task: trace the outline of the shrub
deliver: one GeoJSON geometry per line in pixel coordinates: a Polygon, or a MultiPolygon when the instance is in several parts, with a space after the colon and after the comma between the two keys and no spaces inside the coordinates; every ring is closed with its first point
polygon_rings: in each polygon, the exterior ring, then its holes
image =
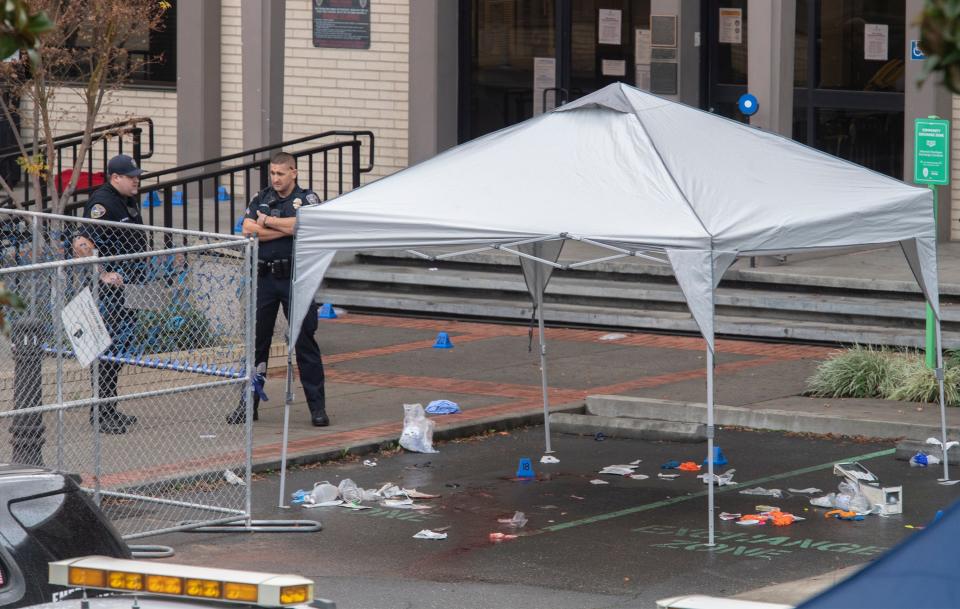
{"type": "Polygon", "coordinates": [[[897,372],[891,364],[891,355],[888,351],[858,345],[829,358],[820,364],[814,375],[807,380],[808,394],[820,397],[850,397],[865,398],[882,396],[881,388],[891,384],[891,372],[897,372]]]}
{"type": "MultiPolygon", "coordinates": [[[[902,378],[899,383],[890,387],[885,396],[887,399],[917,402],[939,403],[939,385],[936,379],[934,371],[926,367],[925,362],[920,355],[912,358],[903,358],[905,364],[902,378]]],[[[949,406],[960,405],[960,367],[953,363],[945,363],[944,402],[949,406]]]]}

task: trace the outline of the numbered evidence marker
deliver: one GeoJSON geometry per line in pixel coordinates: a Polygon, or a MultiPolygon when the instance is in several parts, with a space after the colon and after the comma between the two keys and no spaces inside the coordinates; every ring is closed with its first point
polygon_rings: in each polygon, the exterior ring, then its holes
{"type": "Polygon", "coordinates": [[[106,328],[103,320],[88,288],[84,288],[80,293],[65,306],[61,313],[61,317],[65,333],[71,343],[76,359],[81,366],[86,367],[112,344],[112,339],[106,328]]]}
{"type": "Polygon", "coordinates": [[[535,475],[530,458],[524,458],[519,459],[516,475],[517,478],[529,479],[533,479],[535,475]]]}

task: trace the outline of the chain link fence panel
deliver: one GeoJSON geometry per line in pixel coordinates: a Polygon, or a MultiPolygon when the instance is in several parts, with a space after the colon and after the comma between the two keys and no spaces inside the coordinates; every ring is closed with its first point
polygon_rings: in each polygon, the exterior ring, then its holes
{"type": "Polygon", "coordinates": [[[249,486],[252,425],[246,417],[229,417],[239,404],[244,409],[250,396],[247,370],[251,369],[256,248],[254,241],[236,237],[0,209],[0,282],[27,304],[23,311],[6,310],[6,330],[0,334],[0,461],[41,465],[76,474],[125,537],[133,538],[192,526],[250,518],[249,486]]]}

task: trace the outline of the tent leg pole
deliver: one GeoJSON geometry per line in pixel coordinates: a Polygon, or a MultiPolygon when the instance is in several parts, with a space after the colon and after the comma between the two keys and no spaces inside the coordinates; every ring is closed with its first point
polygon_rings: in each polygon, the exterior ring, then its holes
{"type": "Polygon", "coordinates": [[[538,309],[538,323],[540,350],[540,368],[541,374],[544,415],[545,445],[545,453],[549,454],[553,452],[551,445],[551,438],[549,418],[548,384],[546,363],[546,350],[542,298],[541,293],[541,303],[538,309]]]}
{"type": "Polygon", "coordinates": [[[280,487],[278,503],[278,508],[286,508],[290,506],[285,505],[285,481],[286,475],[290,409],[293,399],[292,383],[293,384],[292,356],[290,347],[288,347],[286,390],[284,410],[284,418],[281,451],[281,464],[280,487]]]}
{"type": "Polygon", "coordinates": [[[935,322],[936,337],[937,375],[939,387],[939,402],[941,421],[941,430],[943,472],[943,481],[949,481],[947,438],[947,429],[945,409],[944,372],[943,352],[939,345],[942,345],[941,323],[938,317],[935,322]]]}
{"type": "Polygon", "coordinates": [[[707,397],[708,401],[707,418],[707,432],[708,453],[707,457],[708,503],[708,546],[713,547],[715,543],[714,518],[714,355],[708,344],[707,349],[707,397]]]}

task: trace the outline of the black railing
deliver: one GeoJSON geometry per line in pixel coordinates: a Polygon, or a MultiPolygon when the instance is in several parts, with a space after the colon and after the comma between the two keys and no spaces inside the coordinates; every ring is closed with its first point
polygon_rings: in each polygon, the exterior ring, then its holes
{"type": "MultiPolygon", "coordinates": [[[[105,172],[107,160],[117,154],[128,154],[139,164],[144,159],[150,158],[154,152],[154,126],[151,118],[140,117],[93,128],[91,144],[85,155],[81,170],[87,173],[87,185],[83,186],[78,181],[78,188],[70,195],[70,205],[76,208],[81,198],[85,199],[87,194],[98,186],[92,184],[94,173],[105,172]],[[146,142],[144,147],[144,130],[146,130],[146,142]]],[[[69,174],[65,174],[66,169],[72,171],[76,163],[84,132],[80,131],[59,136],[53,139],[55,150],[53,170],[58,189],[62,190],[69,181],[69,174]]],[[[32,181],[19,166],[10,179],[6,176],[21,193],[19,202],[26,208],[36,206],[36,199],[32,181]]],[[[21,151],[18,146],[8,146],[0,150],[0,162],[20,157],[21,151]]],[[[50,198],[45,181],[41,181],[42,208],[47,211],[50,198]]],[[[29,156],[44,152],[45,144],[40,142],[35,152],[32,141],[25,144],[29,156]]]]}
{"type": "MultiPolygon", "coordinates": [[[[324,201],[345,192],[346,171],[349,170],[349,189],[360,187],[360,174],[372,171],[374,164],[374,135],[370,130],[357,131],[329,131],[247,151],[145,174],[141,177],[140,195],[145,223],[172,228],[180,228],[232,234],[237,232],[237,220],[242,217],[248,199],[268,185],[269,152],[284,149],[298,160],[298,182],[301,187],[312,189],[324,201]],[[361,138],[369,140],[366,166],[361,164],[361,147],[364,143],[361,138]],[[329,139],[335,140],[297,150],[295,146],[329,139]],[[243,196],[238,205],[237,194],[241,188],[243,196]],[[232,161],[240,161],[227,167],[222,166],[232,161]],[[253,160],[242,159],[263,155],[253,160]]],[[[66,207],[66,213],[75,213],[84,204],[79,203],[66,207]]]]}

